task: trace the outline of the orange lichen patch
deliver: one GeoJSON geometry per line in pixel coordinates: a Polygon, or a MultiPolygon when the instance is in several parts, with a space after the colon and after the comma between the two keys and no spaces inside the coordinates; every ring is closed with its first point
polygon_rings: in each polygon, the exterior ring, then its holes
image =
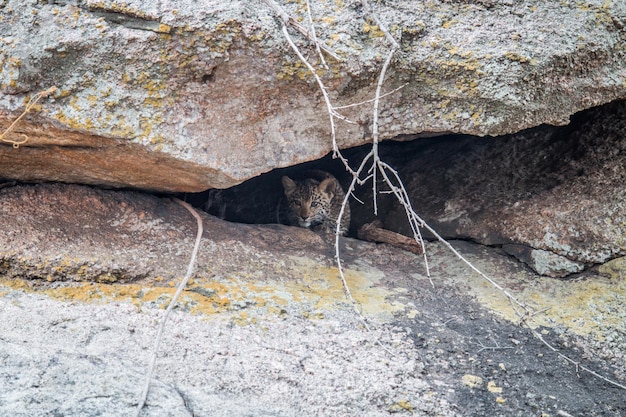
{"type": "Polygon", "coordinates": [[[125,300],[131,300],[138,297],[142,289],[139,285],[123,285],[119,284],[115,285],[92,283],[73,283],[65,286],[54,288],[47,288],[39,287],[41,282],[15,278],[0,278],[0,286],[16,290],[21,290],[40,291],[55,299],[68,300],[72,300],[84,302],[106,302],[110,300],[122,301],[125,300]]]}
{"type": "MultiPolygon", "coordinates": [[[[498,283],[506,288],[518,300],[532,307],[536,311],[546,310],[542,313],[534,315],[530,324],[534,326],[565,326],[574,333],[585,336],[592,335],[602,340],[606,331],[612,328],[624,328],[623,317],[618,314],[607,314],[620,309],[626,299],[626,278],[609,279],[598,276],[590,276],[585,279],[573,281],[558,280],[554,278],[518,275],[498,278],[498,283]]],[[[519,318],[508,298],[484,279],[476,275],[464,276],[463,281],[468,285],[469,291],[479,302],[512,322],[519,322],[519,318]]]]}
{"type": "MultiPolygon", "coordinates": [[[[337,268],[320,266],[312,261],[303,259],[295,259],[294,280],[260,280],[242,276],[216,279],[203,277],[196,277],[180,296],[177,306],[193,313],[208,316],[228,312],[236,312],[242,324],[254,321],[254,313],[258,312],[281,315],[289,305],[298,304],[303,315],[312,319],[324,317],[326,311],[345,306],[348,302],[337,268]]],[[[128,302],[140,307],[147,304],[156,305],[161,308],[166,308],[175,293],[180,280],[173,280],[171,287],[166,281],[157,286],[134,284],[91,282],[73,282],[55,286],[51,288],[40,281],[0,278],[0,291],[6,292],[3,288],[42,292],[53,298],[67,301],[71,300],[88,303],[128,302]]],[[[345,275],[353,296],[363,313],[370,315],[389,314],[402,309],[404,306],[387,302],[387,298],[392,292],[374,285],[383,275],[375,272],[364,272],[347,269],[345,275]]]]}
{"type": "MultiPolygon", "coordinates": [[[[314,304],[315,308],[324,310],[331,308],[336,305],[348,303],[338,269],[334,267],[322,267],[304,258],[299,260],[299,270],[303,271],[302,275],[293,283],[285,284],[286,290],[298,296],[299,300],[314,304]]],[[[367,272],[351,269],[345,269],[344,274],[352,295],[364,314],[387,314],[402,310],[404,306],[390,302],[387,298],[392,294],[389,290],[375,285],[384,276],[373,268],[367,272]]]]}

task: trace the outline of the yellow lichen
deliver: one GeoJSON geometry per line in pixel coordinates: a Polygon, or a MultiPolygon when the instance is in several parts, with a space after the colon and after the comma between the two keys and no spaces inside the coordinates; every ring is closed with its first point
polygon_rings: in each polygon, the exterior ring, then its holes
{"type": "MultiPolygon", "coordinates": [[[[235,321],[241,325],[251,323],[256,319],[250,313],[259,308],[267,313],[280,315],[284,314],[284,307],[293,302],[309,305],[310,310],[305,310],[307,318],[314,319],[324,318],[326,310],[345,305],[346,300],[337,269],[317,266],[309,260],[295,258],[294,280],[287,281],[269,281],[262,283],[257,282],[251,277],[235,276],[222,278],[218,281],[211,277],[198,276],[182,293],[179,304],[194,314],[210,315],[229,312],[236,313],[235,321]]],[[[51,281],[57,280],[65,272],[78,278],[78,282],[65,286],[59,286],[42,290],[51,297],[66,300],[74,300],[86,302],[129,302],[139,306],[146,303],[155,303],[161,308],[165,308],[171,299],[180,280],[170,281],[172,285],[162,286],[119,283],[122,275],[103,273],[94,277],[89,275],[90,268],[85,265],[76,265],[81,261],[70,258],[63,258],[57,265],[54,273],[49,275],[51,281]]],[[[346,269],[346,276],[354,297],[362,308],[364,314],[392,314],[404,307],[386,302],[389,291],[373,286],[381,277],[375,273],[367,273],[346,269]]],[[[0,287],[35,290],[40,286],[31,285],[29,280],[0,278],[0,287]]],[[[159,280],[155,278],[154,283],[158,285],[159,280]]],[[[45,270],[45,264],[38,267],[45,270]]],[[[22,262],[30,262],[27,258],[22,262]]]]}
{"type": "Polygon", "coordinates": [[[370,38],[380,38],[385,36],[384,33],[378,26],[373,24],[369,21],[367,21],[363,24],[362,29],[362,31],[368,34],[370,38]]]}
{"type": "Polygon", "coordinates": [[[291,80],[295,77],[302,79],[307,79],[310,73],[306,65],[299,60],[295,61],[285,61],[277,73],[277,80],[291,80]]]}
{"type": "Polygon", "coordinates": [[[515,52],[506,52],[504,55],[506,58],[512,61],[516,61],[522,63],[526,63],[532,61],[527,57],[515,52]]]}
{"type": "Polygon", "coordinates": [[[9,60],[10,65],[11,65],[17,68],[21,67],[22,65],[21,59],[17,57],[10,57],[9,60]]]}
{"type": "Polygon", "coordinates": [[[617,258],[601,265],[598,270],[600,274],[607,277],[616,282],[626,280],[626,257],[620,257],[622,258],[617,258]]]}
{"type": "Polygon", "coordinates": [[[164,24],[160,23],[157,29],[157,32],[161,33],[170,34],[172,30],[171,26],[164,24]]]}
{"type": "Polygon", "coordinates": [[[503,390],[502,387],[498,387],[494,381],[489,381],[487,384],[487,388],[489,392],[494,393],[502,393],[503,390]]]}
{"type": "Polygon", "coordinates": [[[442,28],[447,29],[456,24],[457,22],[458,24],[458,20],[454,19],[450,20],[449,20],[442,23],[442,28]]]}
{"type": "Polygon", "coordinates": [[[414,407],[409,401],[405,400],[401,400],[389,406],[389,411],[393,413],[404,411],[407,411],[412,413],[414,411],[414,407]]]}
{"type": "Polygon", "coordinates": [[[483,379],[481,377],[470,374],[464,374],[462,378],[462,382],[467,386],[472,389],[480,387],[483,383],[483,379]]]}

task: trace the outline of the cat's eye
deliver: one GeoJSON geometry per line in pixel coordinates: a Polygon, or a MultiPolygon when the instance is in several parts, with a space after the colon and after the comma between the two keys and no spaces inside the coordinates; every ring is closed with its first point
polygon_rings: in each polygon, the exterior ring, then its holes
{"type": "Polygon", "coordinates": [[[311,207],[316,207],[318,206],[318,202],[314,201],[310,203],[311,207]]]}
{"type": "Polygon", "coordinates": [[[293,201],[292,203],[293,205],[298,207],[301,206],[301,202],[296,200],[297,201],[293,201]]]}

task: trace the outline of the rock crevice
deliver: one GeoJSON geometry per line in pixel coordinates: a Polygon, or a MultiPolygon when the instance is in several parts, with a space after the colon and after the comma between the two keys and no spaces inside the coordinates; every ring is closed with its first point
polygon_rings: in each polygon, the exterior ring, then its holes
{"type": "MultiPolygon", "coordinates": [[[[405,143],[383,143],[379,150],[381,158],[399,171],[416,212],[441,235],[448,239],[461,239],[504,248],[510,254],[519,258],[541,275],[563,277],[626,254],[626,190],[623,185],[626,174],[626,102],[619,102],[577,114],[569,126],[561,127],[544,126],[507,136],[491,138],[460,136],[446,136],[405,143]]],[[[276,223],[275,211],[282,194],[280,176],[317,167],[330,171],[346,185],[351,179],[340,164],[329,156],[321,161],[270,173],[226,190],[213,190],[198,199],[210,213],[231,221],[250,223],[276,223]]],[[[379,219],[390,229],[412,237],[412,231],[406,220],[405,210],[388,193],[378,196],[379,219]]],[[[372,187],[369,181],[355,192],[358,199],[352,200],[352,235],[364,224],[373,221],[372,187]]],[[[370,148],[366,146],[345,153],[351,163],[357,165],[370,148]]],[[[385,184],[378,184],[378,190],[387,191],[385,184]]]]}

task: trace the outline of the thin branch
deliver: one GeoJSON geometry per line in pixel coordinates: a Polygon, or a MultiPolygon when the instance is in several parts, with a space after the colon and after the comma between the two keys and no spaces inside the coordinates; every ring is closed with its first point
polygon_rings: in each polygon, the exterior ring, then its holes
{"type": "Polygon", "coordinates": [[[329,114],[329,118],[331,126],[331,133],[333,142],[336,142],[336,132],[334,120],[334,112],[333,107],[330,101],[330,98],[326,89],[325,86],[313,67],[306,59],[301,53],[289,34],[286,25],[282,25],[282,31],[289,44],[299,58],[307,67],[314,77],[319,86],[324,98],[325,103],[329,114]]]}
{"type": "Polygon", "coordinates": [[[178,199],[172,199],[189,211],[195,218],[197,222],[197,233],[195,243],[190,261],[188,265],[187,271],[185,276],[179,285],[177,290],[169,304],[159,327],[149,367],[139,403],[137,407],[137,411],[136,416],[139,417],[144,406],[145,406],[150,386],[150,383],[154,372],[157,355],[165,326],[170,313],[174,307],[178,298],[186,286],[193,272],[203,233],[203,224],[200,215],[187,203],[178,199]]]}
{"type": "Polygon", "coordinates": [[[306,59],[295,44],[288,32],[287,27],[283,24],[282,30],[285,37],[291,47],[300,59],[307,67],[315,79],[323,95],[329,116],[334,154],[334,156],[339,156],[345,166],[348,166],[348,161],[340,154],[336,139],[336,131],[334,117],[339,114],[335,112],[326,88],[321,79],[317,74],[314,68],[306,59]]]}
{"type": "MultiPolygon", "coordinates": [[[[374,102],[377,98],[373,98],[360,102],[346,105],[342,106],[335,106],[334,108],[335,110],[340,109],[344,109],[358,106],[374,102]]],[[[408,83],[406,83],[386,93],[382,94],[379,98],[383,98],[392,94],[402,89],[408,85],[408,83]]]]}
{"type": "Polygon", "coordinates": [[[617,382],[603,376],[594,371],[587,367],[577,362],[565,355],[559,352],[559,350],[553,346],[543,338],[541,334],[527,325],[527,327],[531,330],[535,337],[539,339],[542,343],[552,351],[556,353],[561,358],[568,362],[588,373],[616,387],[626,390],[626,385],[617,382]]]}
{"type": "MultiPolygon", "coordinates": [[[[469,267],[501,292],[514,304],[520,307],[527,313],[531,312],[530,308],[525,304],[518,300],[504,288],[491,278],[477,268],[457,251],[453,246],[442,237],[431,227],[426,223],[420,219],[423,225],[423,227],[433,234],[435,238],[441,242],[456,256],[469,267]]],[[[526,314],[518,314],[521,318],[526,316],[526,314]]],[[[416,217],[420,217],[415,214],[416,217]]]]}
{"type": "Polygon", "coordinates": [[[365,13],[371,16],[374,21],[379,28],[384,34],[388,42],[392,45],[393,49],[398,49],[399,45],[387,28],[378,17],[375,13],[373,13],[371,9],[367,0],[361,0],[361,5],[362,3],[365,13]]]}
{"type": "Polygon", "coordinates": [[[316,36],[315,29],[312,17],[311,9],[309,0],[306,0],[306,5],[308,18],[311,37],[323,67],[328,70],[329,68],[321,52],[320,45],[319,41],[318,41],[316,36]]]}
{"type": "Polygon", "coordinates": [[[390,187],[392,192],[403,207],[408,220],[411,227],[414,239],[420,244],[423,249],[423,257],[427,276],[432,287],[434,286],[430,272],[428,257],[425,244],[420,230],[425,224],[422,219],[418,216],[413,208],[409,197],[405,187],[401,179],[396,171],[392,169],[389,165],[381,161],[377,164],[382,168],[381,172],[385,181],[390,187]],[[392,180],[388,177],[387,170],[393,174],[395,180],[399,187],[394,186],[392,180]]]}
{"type": "Polygon", "coordinates": [[[382,86],[385,78],[386,72],[390,64],[394,54],[397,48],[393,47],[390,51],[384,64],[379,75],[375,96],[373,108],[372,136],[372,138],[375,146],[377,146],[379,142],[379,127],[378,123],[379,115],[379,106],[381,95],[382,86]]]}
{"type": "Polygon", "coordinates": [[[343,61],[336,53],[324,45],[317,42],[314,36],[311,32],[304,27],[299,23],[292,17],[278,4],[272,0],[263,0],[276,14],[284,23],[286,25],[290,25],[304,36],[314,43],[325,52],[330,56],[339,62],[343,61]]]}
{"type": "Polygon", "coordinates": [[[27,142],[29,138],[26,134],[21,134],[24,139],[18,141],[7,139],[7,136],[18,123],[35,105],[41,98],[45,98],[57,91],[57,86],[53,86],[46,90],[39,92],[29,99],[25,106],[24,110],[9,126],[0,136],[0,141],[8,143],[11,143],[13,147],[17,149],[21,145],[27,142]]]}
{"type": "Polygon", "coordinates": [[[479,340],[477,341],[478,343],[481,347],[477,352],[478,353],[482,352],[484,350],[493,350],[491,351],[500,350],[513,349],[516,347],[510,346],[500,346],[498,342],[494,339],[492,337],[493,343],[494,341],[495,346],[489,346],[485,345],[479,340]]]}
{"type": "Polygon", "coordinates": [[[399,47],[399,45],[384,25],[372,11],[367,0],[361,0],[365,13],[373,18],[376,23],[385,36],[387,40],[392,46],[390,51],[379,75],[378,79],[373,107],[372,135],[374,158],[375,165],[372,170],[373,178],[373,200],[374,214],[378,216],[378,208],[376,186],[377,188],[377,169],[380,159],[378,155],[379,131],[378,119],[379,117],[379,105],[382,87],[385,78],[386,72],[396,51],[399,47]]]}
{"type": "MultiPolygon", "coordinates": [[[[374,157],[375,162],[377,166],[380,159],[378,154],[379,132],[379,128],[378,124],[379,112],[380,95],[386,72],[390,64],[397,47],[394,46],[389,53],[379,75],[373,108],[372,136],[374,157]]],[[[373,175],[373,192],[374,214],[377,215],[378,211],[376,187],[377,180],[376,175],[377,170],[375,168],[372,173],[373,175]]]]}
{"type": "Polygon", "coordinates": [[[356,306],[356,302],[353,298],[345,277],[343,266],[340,256],[339,243],[339,237],[341,234],[341,227],[340,220],[342,217],[348,202],[350,196],[354,190],[358,178],[360,174],[364,169],[367,163],[373,156],[373,152],[371,150],[363,159],[358,169],[353,173],[353,177],[349,187],[345,194],[345,196],[341,206],[335,232],[335,257],[340,276],[347,298],[351,301],[354,306],[356,306]]]}

